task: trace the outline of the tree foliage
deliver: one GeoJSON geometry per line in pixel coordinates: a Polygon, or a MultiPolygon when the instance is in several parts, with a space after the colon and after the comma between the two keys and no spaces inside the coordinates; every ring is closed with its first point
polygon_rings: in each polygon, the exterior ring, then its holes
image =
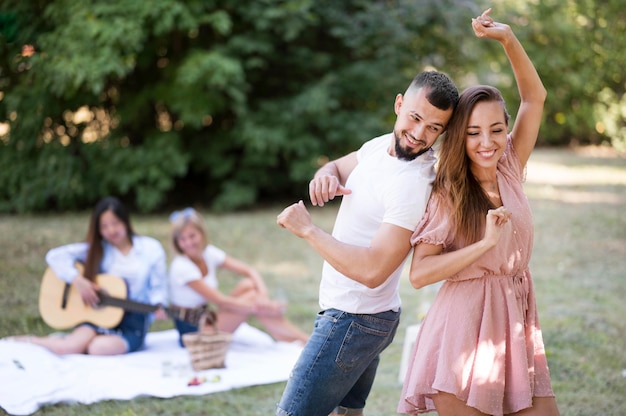
{"type": "MultiPolygon", "coordinates": [[[[184,204],[206,204],[217,210],[246,207],[271,198],[302,198],[311,174],[324,161],[353,150],[365,140],[390,130],[393,120],[393,99],[419,70],[430,67],[448,72],[461,87],[480,81],[500,86],[512,109],[517,107],[511,72],[499,46],[474,39],[469,22],[482,8],[462,0],[345,0],[164,0],[144,2],[89,0],[26,0],[2,5],[0,12],[0,122],[0,164],[0,211],[24,211],[86,207],[105,194],[117,194],[143,212],[184,204]]],[[[493,2],[495,17],[514,26],[543,78],[550,94],[541,141],[566,144],[570,139],[595,143],[624,136],[624,74],[617,54],[624,54],[622,34],[626,19],[618,0],[576,2],[551,0],[529,4],[503,0],[493,2]]]]}

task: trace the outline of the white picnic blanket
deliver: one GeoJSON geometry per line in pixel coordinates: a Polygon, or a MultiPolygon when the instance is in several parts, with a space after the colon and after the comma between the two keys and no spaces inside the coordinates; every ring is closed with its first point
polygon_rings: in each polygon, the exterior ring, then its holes
{"type": "Polygon", "coordinates": [[[269,335],[244,323],[235,333],[226,357],[226,369],[211,369],[196,373],[191,369],[188,352],[178,344],[178,336],[175,329],[148,333],[145,347],[142,351],[111,357],[80,355],[58,356],[41,347],[31,344],[0,340],[0,407],[12,415],[30,415],[44,405],[58,403],[79,403],[88,404],[104,400],[129,400],[139,396],[150,396],[165,398],[183,395],[203,395],[242,387],[286,381],[302,349],[297,343],[274,342],[269,335]],[[202,385],[188,386],[188,382],[195,376],[207,379],[202,385]]]}

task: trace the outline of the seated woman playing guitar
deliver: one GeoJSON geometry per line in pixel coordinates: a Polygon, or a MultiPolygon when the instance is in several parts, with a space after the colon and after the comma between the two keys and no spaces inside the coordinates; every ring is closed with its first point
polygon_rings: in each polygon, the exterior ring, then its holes
{"type": "MultiPolygon", "coordinates": [[[[252,267],[228,255],[216,246],[209,244],[207,231],[200,215],[193,208],[187,208],[181,211],[174,212],[170,217],[171,227],[171,243],[176,254],[171,263],[169,271],[170,299],[173,308],[196,308],[210,303],[217,307],[216,327],[221,331],[232,333],[251,316],[256,316],[258,320],[268,331],[273,338],[280,341],[300,341],[304,343],[308,340],[308,335],[297,328],[284,315],[285,305],[270,299],[266,286],[260,274],[252,267]],[[229,294],[223,293],[218,289],[217,268],[224,268],[244,277],[229,294]]],[[[198,331],[198,326],[178,319],[173,319],[182,341],[182,334],[198,331]]]]}
{"type": "MultiPolygon", "coordinates": [[[[71,284],[75,288],[86,305],[96,305],[99,301],[98,295],[100,288],[95,281],[98,274],[105,273],[123,278],[126,284],[129,300],[157,305],[165,305],[167,298],[166,255],[161,243],[151,237],[136,235],[132,229],[127,211],[119,200],[113,197],[107,197],[100,201],[95,207],[92,213],[86,241],[66,245],[52,249],[46,254],[46,262],[59,279],[71,284]],[[84,263],[84,271],[77,267],[77,263],[84,263]]],[[[112,328],[103,328],[87,322],[79,324],[68,334],[62,337],[52,336],[43,337],[29,336],[12,337],[13,340],[29,342],[40,345],[57,354],[72,354],[115,355],[135,351],[142,346],[154,314],[125,311],[120,323],[112,328]]],[[[154,315],[161,319],[166,319],[163,309],[158,309],[154,315]]]]}

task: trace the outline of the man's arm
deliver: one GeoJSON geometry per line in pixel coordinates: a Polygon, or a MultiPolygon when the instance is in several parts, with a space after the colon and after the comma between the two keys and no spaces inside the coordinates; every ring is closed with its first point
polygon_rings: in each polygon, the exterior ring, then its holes
{"type": "Polygon", "coordinates": [[[332,266],[338,271],[348,277],[370,288],[374,288],[383,284],[392,273],[401,263],[410,251],[410,238],[413,231],[387,223],[382,224],[373,238],[369,247],[364,247],[352,245],[341,242],[312,223],[310,215],[303,202],[299,202],[288,207],[277,216],[277,224],[287,229],[297,236],[305,240],[332,266]]]}

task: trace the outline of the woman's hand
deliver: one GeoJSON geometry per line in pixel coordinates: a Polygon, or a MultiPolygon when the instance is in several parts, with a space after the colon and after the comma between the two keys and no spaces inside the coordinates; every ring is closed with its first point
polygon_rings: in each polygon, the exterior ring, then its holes
{"type": "Polygon", "coordinates": [[[511,217],[512,214],[504,207],[500,207],[496,209],[489,210],[486,218],[486,224],[485,235],[483,239],[485,242],[494,247],[498,242],[501,236],[504,227],[511,217]]]}
{"type": "Polygon", "coordinates": [[[472,27],[476,36],[480,38],[487,38],[497,40],[501,42],[505,40],[512,32],[510,26],[505,24],[496,22],[489,15],[491,8],[489,8],[479,16],[472,19],[472,27]]]}
{"type": "Polygon", "coordinates": [[[72,283],[78,291],[85,305],[95,306],[99,303],[99,299],[98,292],[100,289],[100,287],[80,274],[73,279],[72,283]]]}
{"type": "Polygon", "coordinates": [[[167,313],[163,307],[162,304],[154,313],[154,318],[157,320],[168,320],[169,318],[167,313]]]}

